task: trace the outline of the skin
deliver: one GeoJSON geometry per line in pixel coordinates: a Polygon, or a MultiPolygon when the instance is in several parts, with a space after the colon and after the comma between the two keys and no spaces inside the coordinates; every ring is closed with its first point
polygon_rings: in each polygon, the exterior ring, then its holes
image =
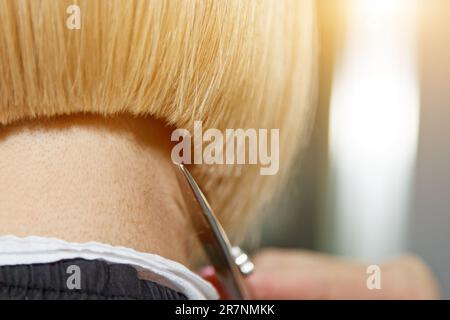
{"type": "Polygon", "coordinates": [[[360,262],[341,259],[331,256],[308,251],[296,250],[267,249],[260,252],[254,257],[255,271],[247,280],[255,299],[438,299],[440,294],[437,283],[429,269],[422,260],[413,255],[402,256],[380,265],[381,277],[381,290],[369,290],[365,284],[369,275],[365,272],[368,265],[360,262]]]}
{"type": "MultiPolygon", "coordinates": [[[[185,216],[186,206],[182,198],[171,159],[170,129],[153,119],[133,118],[129,117],[111,118],[83,115],[20,123],[0,128],[0,217],[0,234],[29,235],[60,238],[72,242],[82,242],[94,241],[132,248],[139,251],[154,253],[190,266],[192,230],[185,216]]],[[[260,252],[255,256],[256,272],[247,280],[255,299],[281,299],[420,298],[437,298],[439,294],[436,283],[429,270],[421,260],[412,256],[403,257],[382,265],[382,290],[368,290],[366,286],[366,265],[311,252],[272,249],[260,252]]]]}
{"type": "Polygon", "coordinates": [[[36,122],[26,122],[0,128],[0,234],[29,235],[55,237],[74,242],[96,241],[113,245],[130,247],[140,251],[155,253],[189,265],[189,227],[183,213],[184,205],[170,157],[170,130],[156,120],[139,118],[105,118],[84,115],[57,118],[36,122]]]}

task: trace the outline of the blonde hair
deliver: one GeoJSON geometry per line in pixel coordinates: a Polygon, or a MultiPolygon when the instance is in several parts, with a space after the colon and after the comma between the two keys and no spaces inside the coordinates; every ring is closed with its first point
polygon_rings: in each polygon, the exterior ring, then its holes
{"type": "Polygon", "coordinates": [[[5,124],[24,119],[34,119],[79,113],[93,113],[108,116],[127,114],[156,117],[175,127],[192,128],[194,121],[203,121],[203,128],[280,128],[280,173],[275,177],[260,175],[256,166],[246,166],[236,174],[234,167],[201,165],[194,168],[194,173],[226,226],[237,217],[244,218],[259,210],[275,191],[293,161],[300,141],[304,138],[308,124],[314,57],[314,35],[313,0],[220,0],[212,1],[158,0],[150,1],[110,0],[61,1],[57,0],[0,1],[0,123],[5,124]],[[80,8],[82,27],[78,30],[71,30],[66,27],[67,7],[75,2],[80,8]]]}

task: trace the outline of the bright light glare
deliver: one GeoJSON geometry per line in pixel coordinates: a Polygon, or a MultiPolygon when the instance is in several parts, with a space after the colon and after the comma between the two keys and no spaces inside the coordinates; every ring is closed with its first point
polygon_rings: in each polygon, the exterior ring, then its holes
{"type": "Polygon", "coordinates": [[[418,130],[419,104],[419,92],[416,66],[415,23],[414,14],[415,0],[348,0],[349,29],[344,52],[336,68],[331,103],[330,148],[334,181],[334,210],[337,215],[337,235],[335,244],[339,253],[373,259],[385,258],[402,250],[408,207],[409,188],[415,159],[418,130]]]}

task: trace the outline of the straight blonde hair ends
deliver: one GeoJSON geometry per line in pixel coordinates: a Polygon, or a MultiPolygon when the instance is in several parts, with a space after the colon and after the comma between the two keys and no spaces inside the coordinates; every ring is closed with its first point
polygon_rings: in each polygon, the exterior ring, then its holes
{"type": "Polygon", "coordinates": [[[293,162],[299,146],[306,135],[311,104],[312,77],[315,65],[313,0],[151,0],[87,0],[83,1],[49,0],[0,0],[0,124],[7,125],[15,121],[81,113],[89,113],[111,116],[126,114],[155,117],[174,127],[192,128],[195,121],[202,121],[204,128],[280,128],[280,173],[276,176],[260,176],[258,168],[201,165],[194,168],[194,173],[225,226],[238,225],[232,221],[240,219],[243,226],[248,217],[254,216],[276,191],[293,162]],[[74,3],[80,8],[80,29],[69,29],[66,24],[67,8],[74,3]]]}

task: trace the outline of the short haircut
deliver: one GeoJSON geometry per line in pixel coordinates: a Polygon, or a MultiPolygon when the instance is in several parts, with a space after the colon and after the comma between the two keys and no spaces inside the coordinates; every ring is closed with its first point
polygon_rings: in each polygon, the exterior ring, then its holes
{"type": "Polygon", "coordinates": [[[81,113],[88,113],[112,116],[123,114],[155,117],[174,127],[191,129],[195,121],[203,121],[203,128],[280,128],[280,172],[275,176],[261,176],[257,166],[198,165],[192,169],[221,219],[228,227],[237,217],[241,222],[232,225],[242,225],[265,205],[279,187],[295,158],[299,146],[305,137],[309,124],[315,60],[314,43],[315,26],[313,0],[116,0],[80,0],[76,1],[56,0],[0,1],[0,123],[9,124],[15,121],[81,113]],[[66,25],[67,7],[72,4],[78,4],[81,14],[81,29],[69,30],[66,25]]]}

